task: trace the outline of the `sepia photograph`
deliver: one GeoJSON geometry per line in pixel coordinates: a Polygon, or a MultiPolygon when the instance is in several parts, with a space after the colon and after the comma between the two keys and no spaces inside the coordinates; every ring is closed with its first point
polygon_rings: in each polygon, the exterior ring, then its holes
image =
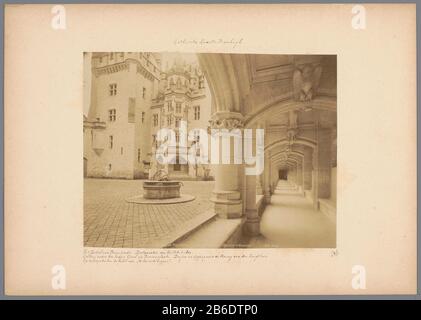
{"type": "MultiPolygon", "coordinates": [[[[247,297],[415,295],[417,291],[418,252],[417,239],[417,37],[416,4],[233,4],[127,4],[95,3],[6,4],[4,10],[4,74],[4,289],[6,296],[167,297],[229,297],[242,300],[247,297]]],[[[195,310],[167,301],[154,316],[214,314],[222,310],[200,306],[195,310]]],[[[266,318],[259,308],[256,315],[266,318]]]]}
{"type": "Polygon", "coordinates": [[[115,248],[336,248],[336,210],[337,80],[336,55],[227,54],[209,53],[194,54],[159,52],[84,52],[83,170],[84,178],[84,246],[115,248]]]}

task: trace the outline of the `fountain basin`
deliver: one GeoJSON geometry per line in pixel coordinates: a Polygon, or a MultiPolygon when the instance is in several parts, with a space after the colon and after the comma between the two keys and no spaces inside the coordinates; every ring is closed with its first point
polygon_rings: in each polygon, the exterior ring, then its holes
{"type": "Polygon", "coordinates": [[[143,191],[144,189],[143,197],[146,199],[161,199],[180,198],[180,190],[182,183],[178,181],[158,181],[148,180],[143,182],[143,191]]]}

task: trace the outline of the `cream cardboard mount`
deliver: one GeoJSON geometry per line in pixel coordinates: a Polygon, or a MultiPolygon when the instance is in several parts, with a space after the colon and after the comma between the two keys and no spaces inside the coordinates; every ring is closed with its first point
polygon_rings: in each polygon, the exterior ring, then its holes
{"type": "MultiPolygon", "coordinates": [[[[412,294],[416,293],[416,33],[415,4],[319,5],[33,5],[5,6],[5,248],[5,288],[8,295],[147,294],[412,294]],[[264,129],[264,171],[258,176],[245,174],[248,165],[229,154],[230,164],[201,166],[183,163],[174,148],[167,151],[179,161],[164,167],[170,181],[182,181],[180,196],[190,195],[189,202],[148,204],[128,200],[143,195],[142,182],[148,179],[160,141],[154,136],[163,126],[177,131],[179,122],[186,120],[190,129],[239,129],[244,143],[244,129],[264,129]]],[[[184,148],[192,148],[192,140],[184,148]]]]}

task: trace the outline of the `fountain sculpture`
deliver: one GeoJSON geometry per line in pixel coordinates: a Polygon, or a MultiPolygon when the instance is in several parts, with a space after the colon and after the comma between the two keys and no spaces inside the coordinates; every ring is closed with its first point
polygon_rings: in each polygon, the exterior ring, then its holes
{"type": "Polygon", "coordinates": [[[157,170],[152,176],[151,179],[143,182],[143,188],[144,192],[143,197],[146,199],[163,199],[180,198],[180,190],[183,182],[177,181],[170,181],[167,173],[163,166],[160,164],[157,170]]]}

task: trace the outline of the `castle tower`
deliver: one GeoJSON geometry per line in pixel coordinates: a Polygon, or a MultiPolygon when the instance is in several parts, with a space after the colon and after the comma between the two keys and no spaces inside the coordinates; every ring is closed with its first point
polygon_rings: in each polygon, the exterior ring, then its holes
{"type": "Polygon", "coordinates": [[[93,54],[91,64],[92,72],[91,95],[91,103],[87,121],[84,122],[85,142],[85,156],[87,163],[87,176],[93,177],[134,178],[143,177],[148,169],[150,158],[151,141],[142,137],[149,136],[150,128],[150,109],[152,97],[157,95],[160,72],[157,60],[154,55],[147,53],[104,52],[93,54]]]}
{"type": "Polygon", "coordinates": [[[169,149],[169,157],[173,159],[174,163],[168,165],[168,173],[171,178],[183,179],[199,177],[203,175],[203,169],[187,163],[187,159],[184,158],[193,142],[188,142],[184,147],[182,144],[180,130],[182,122],[187,123],[187,134],[190,130],[199,129],[207,129],[209,118],[210,120],[210,96],[206,97],[204,82],[204,75],[199,72],[198,66],[186,61],[183,55],[179,54],[174,54],[171,62],[167,61],[168,68],[163,73],[160,86],[160,92],[157,98],[152,102],[152,117],[160,120],[154,121],[155,125],[151,128],[153,137],[157,137],[157,131],[161,128],[169,128],[175,131],[177,146],[176,148],[169,149]]]}

